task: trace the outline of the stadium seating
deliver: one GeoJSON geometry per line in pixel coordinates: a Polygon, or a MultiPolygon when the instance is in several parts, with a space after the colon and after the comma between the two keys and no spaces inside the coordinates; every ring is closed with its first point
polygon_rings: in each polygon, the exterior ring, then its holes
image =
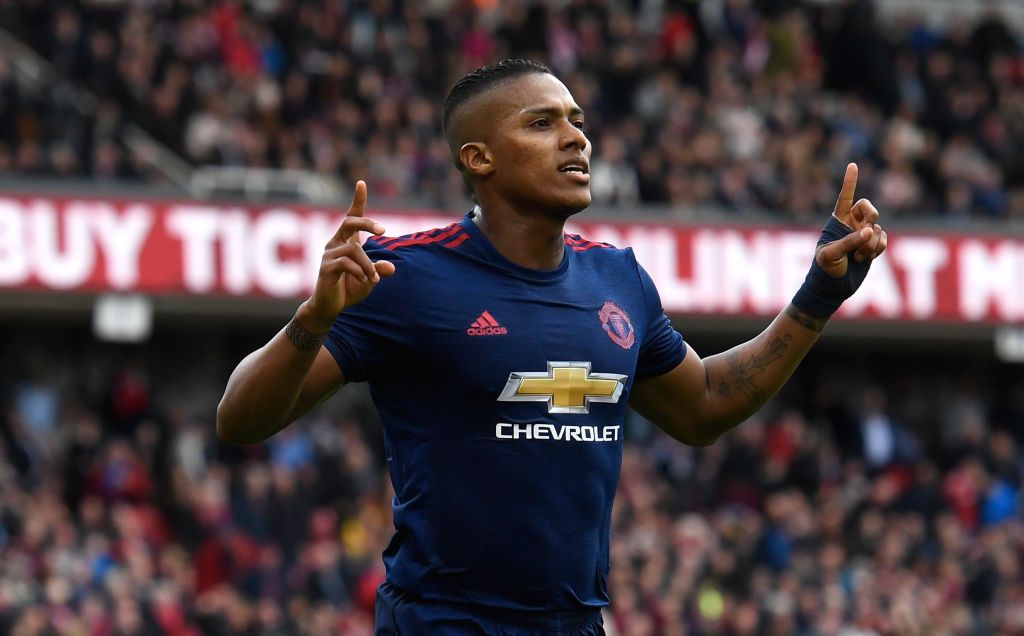
{"type": "Polygon", "coordinates": [[[0,170],[22,174],[156,180],[160,175],[115,141],[118,129],[134,122],[193,164],[303,169],[338,178],[344,184],[365,177],[375,198],[400,197],[443,207],[462,189],[439,132],[440,100],[459,74],[499,56],[527,56],[548,62],[586,109],[589,135],[596,148],[594,194],[597,204],[668,206],[680,212],[713,208],[735,214],[765,211],[802,220],[832,206],[845,161],[858,160],[862,167],[862,189],[891,219],[924,216],[995,219],[1024,214],[1024,127],[1020,126],[1024,70],[1017,34],[995,14],[936,27],[922,16],[882,20],[873,15],[870,2],[803,4],[794,0],[762,1],[635,3],[601,0],[571,2],[563,12],[550,3],[356,2],[266,1],[245,10],[240,0],[167,3],[99,2],[53,3],[33,0],[4,5],[1,23],[53,64],[60,80],[34,99],[21,99],[12,73],[0,59],[0,170]],[[87,90],[98,99],[94,113],[77,112],[69,87],[87,90]]]}

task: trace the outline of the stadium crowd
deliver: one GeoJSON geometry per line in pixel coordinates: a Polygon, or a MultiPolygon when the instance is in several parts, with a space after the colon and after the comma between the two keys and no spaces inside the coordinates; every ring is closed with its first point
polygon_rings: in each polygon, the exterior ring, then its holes
{"type": "MultiPolygon", "coordinates": [[[[789,386],[759,415],[704,450],[682,446],[637,417],[627,422],[621,481],[613,516],[608,633],[629,636],[1012,636],[1024,632],[1024,525],[1020,504],[1024,379],[1018,370],[986,363],[889,355],[884,368],[865,359],[814,352],[789,386]]],[[[0,401],[0,633],[16,636],[323,636],[371,634],[375,587],[384,577],[380,553],[391,535],[390,494],[379,428],[361,385],[347,388],[321,408],[260,446],[219,446],[214,436],[215,372],[195,348],[188,356],[107,355],[100,362],[70,336],[46,349],[5,340],[0,401]],[[188,379],[207,394],[175,386],[188,379]]]]}
{"type": "Polygon", "coordinates": [[[59,80],[34,97],[16,84],[10,63],[0,58],[0,173],[153,181],[161,177],[145,160],[122,149],[117,133],[134,122],[192,163],[313,170],[349,183],[364,177],[377,201],[397,196],[443,207],[463,192],[439,129],[441,99],[461,73],[498,58],[518,55],[548,62],[587,112],[587,128],[597,151],[592,170],[594,199],[600,204],[669,206],[677,210],[770,211],[786,219],[805,220],[831,208],[846,161],[860,161],[862,189],[890,219],[925,216],[995,219],[1024,216],[1024,65],[1019,36],[995,13],[938,27],[921,16],[881,21],[869,0],[817,3],[794,0],[551,0],[500,2],[489,0],[316,0],[24,0],[0,5],[0,22],[54,65],[59,80]],[[98,99],[87,115],[71,86],[87,90],[98,99]]]}

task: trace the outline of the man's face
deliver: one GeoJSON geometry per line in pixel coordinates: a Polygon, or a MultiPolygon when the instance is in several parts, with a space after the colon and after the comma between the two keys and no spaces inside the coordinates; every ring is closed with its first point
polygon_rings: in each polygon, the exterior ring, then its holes
{"type": "Polygon", "coordinates": [[[494,90],[498,106],[492,111],[496,115],[487,143],[493,158],[494,172],[487,177],[488,185],[511,202],[567,216],[583,210],[591,203],[589,165],[591,146],[583,130],[583,114],[566,87],[553,75],[534,73],[517,78],[494,90]]]}

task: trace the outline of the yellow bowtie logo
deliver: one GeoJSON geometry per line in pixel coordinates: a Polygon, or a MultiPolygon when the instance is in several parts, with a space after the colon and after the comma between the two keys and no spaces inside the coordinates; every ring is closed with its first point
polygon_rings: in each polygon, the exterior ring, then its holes
{"type": "Polygon", "coordinates": [[[616,403],[621,395],[627,376],[618,374],[590,373],[591,362],[549,362],[547,372],[512,372],[498,400],[503,401],[527,401],[548,402],[548,413],[589,413],[589,407],[592,402],[616,403]]]}

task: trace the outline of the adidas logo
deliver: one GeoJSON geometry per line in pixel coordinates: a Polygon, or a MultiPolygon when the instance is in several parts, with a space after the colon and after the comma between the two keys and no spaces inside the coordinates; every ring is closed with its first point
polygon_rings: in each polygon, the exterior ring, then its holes
{"type": "Polygon", "coordinates": [[[480,315],[471,325],[467,330],[467,334],[472,336],[504,335],[508,333],[507,329],[498,322],[489,312],[485,310],[480,315]]]}

